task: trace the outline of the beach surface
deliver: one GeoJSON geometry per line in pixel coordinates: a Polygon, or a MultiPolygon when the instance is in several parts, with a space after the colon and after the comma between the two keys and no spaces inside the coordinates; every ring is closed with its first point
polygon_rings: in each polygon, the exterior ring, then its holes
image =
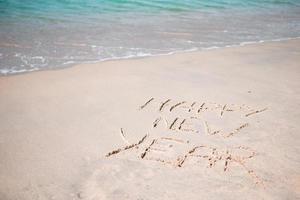
{"type": "Polygon", "coordinates": [[[84,199],[89,200],[111,199],[116,200],[125,199],[136,200],[179,199],[271,199],[300,199],[300,39],[294,39],[280,42],[271,42],[219,49],[147,58],[103,62],[95,64],[87,64],[54,71],[42,71],[0,78],[0,200],[8,200],[84,199]]]}

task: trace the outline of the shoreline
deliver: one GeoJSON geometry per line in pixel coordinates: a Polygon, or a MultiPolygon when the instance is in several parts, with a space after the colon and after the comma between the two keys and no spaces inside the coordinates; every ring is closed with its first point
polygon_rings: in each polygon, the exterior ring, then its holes
{"type": "MultiPolygon", "coordinates": [[[[200,48],[200,49],[196,47],[190,49],[174,51],[172,52],[161,54],[150,55],[134,56],[121,57],[113,58],[109,58],[96,61],[92,61],[80,63],[72,63],[71,65],[62,67],[55,67],[44,69],[32,69],[28,71],[24,71],[24,70],[16,72],[11,73],[7,72],[5,73],[1,72],[0,74],[0,78],[3,77],[19,75],[35,72],[43,71],[62,70],[67,69],[65,68],[75,67],[78,65],[101,64],[99,63],[114,61],[118,61],[136,59],[152,58],[153,57],[168,56],[180,54],[199,52],[215,50],[220,50],[229,48],[244,47],[242,46],[255,45],[269,43],[278,42],[282,42],[292,40],[299,40],[300,36],[296,37],[290,38],[281,38],[268,40],[250,41],[246,42],[242,42],[238,44],[227,45],[221,47],[215,46],[204,48],[200,48]]],[[[71,61],[66,61],[69,62],[71,61]]]]}
{"type": "Polygon", "coordinates": [[[300,57],[300,38],[285,41],[262,43],[207,51],[180,53],[174,55],[110,61],[91,64],[82,64],[60,70],[50,70],[0,77],[0,182],[0,197],[6,200],[15,199],[87,199],[196,199],[237,199],[242,195],[247,199],[297,199],[300,195],[299,120],[300,96],[299,69],[300,57]]]}

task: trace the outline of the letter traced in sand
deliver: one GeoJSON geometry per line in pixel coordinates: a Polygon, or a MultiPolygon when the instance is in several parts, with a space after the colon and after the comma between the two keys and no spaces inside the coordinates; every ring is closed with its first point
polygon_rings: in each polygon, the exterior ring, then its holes
{"type": "Polygon", "coordinates": [[[189,152],[188,150],[188,153],[184,155],[182,159],[179,158],[178,161],[177,167],[178,165],[178,167],[182,167],[187,158],[191,155],[196,151],[196,149],[203,147],[205,146],[195,146],[197,147],[193,147],[189,152]]]}
{"type": "Polygon", "coordinates": [[[209,126],[207,121],[204,122],[206,129],[206,133],[209,135],[214,135],[219,133],[220,131],[221,130],[211,131],[211,130],[209,126]]]}
{"type": "Polygon", "coordinates": [[[200,107],[197,112],[200,113],[202,111],[205,104],[206,103],[202,103],[200,107]]]}
{"type": "Polygon", "coordinates": [[[227,104],[226,103],[223,107],[221,112],[220,115],[222,117],[226,108],[227,104]]]}
{"type": "Polygon", "coordinates": [[[129,145],[130,145],[130,143],[126,138],[124,132],[124,131],[121,127],[120,131],[121,137],[126,144],[129,145]]]}
{"type": "Polygon", "coordinates": [[[148,134],[146,134],[142,139],[137,142],[137,143],[126,146],[122,148],[120,148],[116,150],[114,150],[110,152],[107,154],[106,153],[106,157],[109,157],[115,154],[117,154],[121,152],[121,151],[125,151],[132,148],[136,147],[144,142],[145,140],[148,136],[148,134]]]}
{"type": "Polygon", "coordinates": [[[166,105],[167,104],[172,100],[170,99],[167,100],[161,104],[160,109],[159,107],[159,111],[163,111],[163,109],[166,105]]]}
{"type": "Polygon", "coordinates": [[[240,131],[250,125],[248,124],[250,123],[247,123],[243,124],[237,128],[233,131],[226,135],[222,135],[226,138],[232,136],[237,133],[240,132],[240,131]]]}
{"type": "Polygon", "coordinates": [[[154,138],[150,144],[141,155],[142,160],[143,159],[149,151],[152,145],[154,145],[155,141],[156,143],[156,138],[155,140],[154,138]]]}
{"type": "MultiPolygon", "coordinates": [[[[224,163],[223,170],[224,172],[228,171],[231,163],[234,163],[241,167],[241,169],[245,170],[248,175],[249,175],[256,185],[260,185],[264,187],[264,181],[253,171],[255,170],[248,169],[250,168],[246,166],[247,159],[248,160],[252,158],[257,155],[257,153],[249,148],[241,146],[229,149],[224,149],[222,150],[217,148],[204,146],[200,146],[198,147],[194,147],[186,156],[184,160],[184,161],[189,157],[194,157],[203,159],[207,161],[208,161],[208,167],[210,168],[214,167],[217,163],[222,162],[224,163]],[[247,153],[249,155],[243,156],[240,154],[235,152],[237,149],[243,153],[247,153]],[[201,154],[201,149],[205,150],[211,153],[209,153],[201,154]],[[195,150],[200,150],[200,152],[199,152],[195,150]]],[[[183,163],[180,164],[181,168],[183,163]]]]}
{"type": "Polygon", "coordinates": [[[193,110],[193,109],[196,103],[197,102],[193,102],[191,105],[189,110],[187,111],[190,112],[193,110]]]}
{"type": "Polygon", "coordinates": [[[160,117],[158,117],[153,123],[153,128],[157,127],[158,123],[163,119],[160,117]]]}
{"type": "Polygon", "coordinates": [[[264,109],[259,110],[246,114],[245,117],[246,117],[259,113],[266,111],[268,108],[264,108],[264,109]]]}
{"type": "Polygon", "coordinates": [[[169,129],[173,130],[175,128],[173,128],[179,118],[177,118],[179,117],[175,118],[173,122],[171,124],[169,128],[169,129]]]}
{"type": "Polygon", "coordinates": [[[170,112],[176,108],[177,107],[187,102],[183,101],[181,102],[180,102],[174,105],[170,108],[170,112]]]}
{"type": "MultiPolygon", "coordinates": [[[[165,165],[170,165],[176,168],[188,167],[192,165],[199,165],[204,163],[209,168],[219,169],[215,165],[221,165],[222,171],[225,173],[231,170],[242,170],[246,172],[256,184],[263,185],[263,181],[255,172],[247,166],[247,162],[258,154],[248,147],[241,146],[235,147],[228,146],[222,149],[213,137],[206,138],[209,143],[202,143],[194,139],[201,134],[190,134],[190,132],[198,133],[204,128],[205,134],[200,137],[213,136],[221,136],[224,143],[231,141],[226,138],[234,136],[250,125],[249,123],[245,121],[231,129],[233,131],[224,132],[221,126],[216,130],[212,130],[215,124],[211,114],[214,114],[218,120],[228,120],[231,114],[229,113],[225,115],[225,112],[241,112],[241,115],[233,115],[238,117],[237,121],[249,119],[247,117],[267,110],[267,108],[256,110],[246,105],[228,104],[221,104],[205,102],[201,102],[200,106],[196,110],[197,101],[192,102],[180,101],[172,106],[167,111],[166,107],[170,103],[171,99],[167,99],[160,104],[159,109],[159,114],[149,125],[155,134],[150,136],[148,133],[136,143],[131,144],[126,138],[124,130],[121,127],[120,132],[121,137],[127,146],[117,149],[106,154],[106,158],[124,151],[127,153],[134,154],[136,158],[142,161],[155,161],[165,165]],[[135,147],[137,151],[127,151],[135,147]],[[158,126],[164,122],[166,126],[158,126]],[[204,111],[207,111],[202,115],[198,115],[204,111]],[[181,106],[186,103],[188,106],[181,106]],[[179,109],[179,107],[184,108],[186,109],[179,109]],[[176,112],[172,112],[177,108],[176,112]],[[145,142],[146,138],[148,142],[145,142]],[[186,134],[181,133],[186,132],[186,134]]],[[[141,111],[155,99],[152,97],[139,107],[141,111]]],[[[151,108],[146,111],[150,112],[151,108]]]]}
{"type": "Polygon", "coordinates": [[[140,110],[141,110],[147,106],[150,102],[154,100],[154,98],[150,98],[152,99],[149,99],[146,103],[141,106],[140,105],[140,110]]]}
{"type": "Polygon", "coordinates": [[[178,129],[181,130],[184,123],[185,123],[186,119],[183,119],[181,123],[180,124],[178,129]]]}

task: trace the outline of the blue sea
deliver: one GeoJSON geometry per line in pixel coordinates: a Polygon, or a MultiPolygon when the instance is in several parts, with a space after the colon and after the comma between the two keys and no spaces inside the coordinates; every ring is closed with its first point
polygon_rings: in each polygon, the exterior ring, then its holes
{"type": "Polygon", "coordinates": [[[119,59],[170,54],[178,52],[202,50],[267,41],[276,41],[300,37],[300,0],[25,0],[0,0],[0,75],[5,75],[21,73],[39,70],[57,69],[71,66],[80,63],[88,63],[114,59],[119,59]]]}

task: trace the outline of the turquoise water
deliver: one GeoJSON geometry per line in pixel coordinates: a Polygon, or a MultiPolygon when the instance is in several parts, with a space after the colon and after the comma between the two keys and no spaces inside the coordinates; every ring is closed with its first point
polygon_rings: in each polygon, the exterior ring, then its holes
{"type": "Polygon", "coordinates": [[[225,0],[35,0],[31,1],[17,0],[0,0],[1,16],[11,16],[15,17],[15,14],[22,16],[50,16],[55,13],[66,15],[78,14],[78,12],[83,13],[86,15],[95,14],[127,12],[157,13],[162,11],[177,12],[182,12],[194,10],[217,9],[247,8],[268,8],[276,6],[299,6],[300,4],[299,0],[225,0]],[[51,12],[50,15],[47,14],[46,12],[51,12]]]}
{"type": "Polygon", "coordinates": [[[257,42],[300,37],[300,0],[168,0],[52,0],[34,0],[30,1],[14,0],[0,0],[0,75],[11,74],[46,69],[61,68],[80,63],[94,62],[106,60],[132,57],[149,56],[185,51],[200,50],[245,44],[249,42],[257,42]]]}

